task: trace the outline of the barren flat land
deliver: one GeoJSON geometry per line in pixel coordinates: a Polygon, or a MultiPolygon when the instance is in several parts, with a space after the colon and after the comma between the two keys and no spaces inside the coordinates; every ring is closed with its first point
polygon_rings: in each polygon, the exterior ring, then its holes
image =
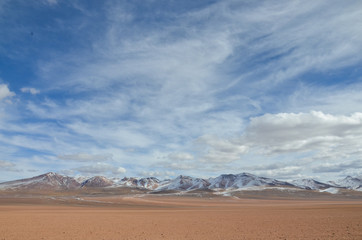
{"type": "Polygon", "coordinates": [[[281,200],[218,198],[210,199],[206,198],[157,196],[117,197],[89,197],[79,198],[57,197],[21,197],[11,198],[2,196],[0,200],[0,240],[41,239],[98,239],[242,239],[362,239],[362,201],[356,200],[337,201],[333,200],[281,200]]]}

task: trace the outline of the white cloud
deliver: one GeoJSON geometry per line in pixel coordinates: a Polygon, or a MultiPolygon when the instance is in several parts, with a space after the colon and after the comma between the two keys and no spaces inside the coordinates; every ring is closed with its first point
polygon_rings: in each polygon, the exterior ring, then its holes
{"type": "Polygon", "coordinates": [[[4,168],[9,167],[14,167],[15,165],[16,164],[6,161],[0,160],[0,167],[4,168]]]}
{"type": "Polygon", "coordinates": [[[36,116],[40,118],[49,119],[68,119],[82,119],[86,121],[103,121],[106,119],[114,119],[123,116],[127,111],[129,107],[129,100],[127,96],[120,94],[108,94],[104,96],[91,96],[86,99],[69,99],[64,102],[57,102],[50,99],[46,99],[40,104],[36,104],[32,102],[29,102],[26,107],[36,116]],[[115,108],[118,111],[114,111],[115,108]]]}
{"type": "Polygon", "coordinates": [[[80,122],[73,122],[66,125],[66,127],[76,133],[81,135],[85,135],[89,137],[93,140],[107,143],[111,146],[128,147],[148,147],[153,144],[154,140],[149,137],[149,136],[142,132],[142,126],[129,122],[125,123],[121,125],[116,121],[109,121],[107,122],[98,124],[93,122],[94,123],[80,122]]]}
{"type": "Polygon", "coordinates": [[[322,152],[329,152],[337,150],[348,152],[352,150],[360,149],[360,143],[362,140],[362,113],[355,113],[349,116],[341,115],[334,115],[313,111],[309,113],[300,113],[296,114],[292,113],[266,114],[260,117],[252,118],[249,126],[246,131],[245,141],[252,147],[262,149],[265,154],[282,153],[290,153],[316,150],[322,152]]]}
{"type": "Polygon", "coordinates": [[[271,170],[280,169],[288,166],[289,165],[290,167],[290,163],[278,162],[277,163],[265,164],[256,165],[252,166],[244,167],[244,169],[249,170],[255,171],[266,170],[271,170]]]}
{"type": "Polygon", "coordinates": [[[353,161],[338,163],[325,163],[317,166],[313,168],[313,172],[317,173],[332,172],[341,172],[347,169],[362,169],[362,160],[355,160],[357,161],[353,161]]]}
{"type": "Polygon", "coordinates": [[[7,171],[16,172],[20,172],[21,170],[17,168],[16,164],[12,163],[12,162],[0,160],[0,171],[7,171]]]}
{"type": "Polygon", "coordinates": [[[314,111],[307,113],[290,113],[268,114],[252,118],[244,133],[238,138],[222,138],[208,135],[198,138],[195,142],[198,155],[194,163],[177,161],[163,165],[167,168],[188,170],[189,167],[211,171],[219,169],[239,169],[239,171],[249,171],[264,176],[287,179],[310,176],[314,174],[316,178],[325,177],[330,173],[339,173],[361,168],[362,149],[360,144],[362,140],[362,113],[358,112],[350,115],[338,115],[328,114],[321,112],[314,111]],[[215,169],[211,164],[220,164],[215,169]]]}
{"type": "Polygon", "coordinates": [[[110,173],[114,175],[122,174],[126,172],[126,169],[122,167],[116,167],[112,165],[105,163],[98,163],[91,165],[87,165],[73,169],[81,173],[82,174],[88,175],[97,174],[102,175],[107,175],[110,173]]]}
{"type": "Polygon", "coordinates": [[[271,170],[259,171],[254,171],[255,174],[260,175],[266,177],[270,177],[280,179],[294,179],[306,177],[303,174],[303,167],[297,166],[287,166],[280,168],[271,170]]]}
{"type": "Polygon", "coordinates": [[[40,92],[40,90],[34,88],[24,87],[20,89],[23,93],[31,93],[33,95],[39,94],[40,92]]]}
{"type": "Polygon", "coordinates": [[[166,179],[176,175],[176,173],[171,171],[142,171],[140,174],[141,176],[146,177],[156,177],[162,179],[166,179]]]}
{"type": "MultiPolygon", "coordinates": [[[[60,160],[89,161],[106,161],[108,152],[125,162],[137,159],[139,165],[148,165],[153,149],[165,153],[163,167],[177,170],[206,169],[212,171],[218,167],[252,160],[243,157],[249,154],[261,155],[266,158],[254,164],[265,164],[271,155],[290,154],[291,158],[300,153],[309,152],[315,161],[337,161],[342,158],[357,158],[361,153],[353,153],[361,139],[359,123],[354,125],[348,121],[360,121],[358,114],[346,116],[352,112],[359,111],[361,104],[361,86],[352,86],[341,91],[341,86],[317,88],[308,82],[293,94],[287,89],[297,80],[302,82],[306,73],[321,73],[325,77],[347,66],[360,66],[362,55],[355,53],[362,52],[362,31],[358,23],[362,14],[361,2],[347,3],[316,1],[306,4],[302,1],[255,2],[230,1],[226,0],[182,13],[168,12],[167,21],[159,21],[157,25],[138,24],[134,21],[139,13],[132,8],[132,4],[108,3],[97,11],[97,19],[107,19],[94,28],[94,13],[80,2],[69,4],[82,12],[75,20],[56,19],[66,27],[56,29],[54,33],[84,39],[84,31],[80,31],[78,20],[85,26],[92,26],[91,34],[87,35],[88,44],[70,51],[44,48],[50,50],[52,58],[36,58],[38,79],[42,84],[42,91],[49,97],[40,102],[33,99],[25,99],[12,112],[4,110],[9,118],[1,121],[0,128],[13,134],[0,133],[0,142],[20,149],[30,149],[54,156],[59,156],[60,160]],[[68,98],[52,98],[52,93],[65,91],[68,98]],[[119,149],[134,149],[125,154],[119,149]],[[252,119],[248,127],[249,116],[261,116],[252,119]],[[305,112],[298,115],[284,112],[305,112]],[[307,113],[313,109],[324,111],[307,113]],[[267,112],[282,113],[261,115],[267,112]],[[99,33],[92,29],[103,29],[99,33]],[[286,91],[276,95],[281,89],[286,91]]],[[[0,100],[16,95],[6,85],[0,84],[0,100]]],[[[21,88],[22,92],[37,94],[39,90],[32,88],[21,88]]],[[[56,0],[45,0],[41,3],[56,4],[56,0]]],[[[97,169],[108,169],[105,165],[95,164],[97,169]]],[[[98,171],[90,166],[85,166],[85,170],[98,171]]],[[[60,161],[65,164],[73,164],[72,161],[60,161]]],[[[84,42],[76,42],[75,46],[79,46],[84,42]]]]}
{"type": "Polygon", "coordinates": [[[188,153],[184,152],[174,152],[176,153],[171,153],[168,155],[168,159],[173,160],[179,161],[188,160],[193,160],[194,158],[194,156],[188,153]]]}
{"type": "MultiPolygon", "coordinates": [[[[337,85],[329,86],[310,86],[303,84],[299,84],[298,89],[286,99],[280,100],[287,103],[284,108],[289,111],[308,112],[314,109],[318,109],[319,111],[326,112],[333,114],[344,114],[344,115],[352,113],[358,110],[362,103],[362,98],[361,94],[362,90],[362,84],[358,83],[350,84],[346,85],[343,83],[338,83],[337,85]]],[[[282,103],[278,103],[279,106],[282,103]]]]}
{"type": "MultiPolygon", "coordinates": [[[[347,51],[338,55],[329,54],[331,49],[343,49],[344,41],[339,41],[338,35],[357,36],[355,24],[346,24],[355,20],[358,8],[348,7],[340,9],[336,7],[321,15],[316,13],[326,5],[320,2],[306,5],[299,2],[265,3],[251,6],[251,10],[230,1],[225,1],[175,18],[178,24],[164,28],[162,32],[152,29],[143,29],[147,34],[140,35],[137,31],[131,31],[127,38],[124,34],[124,20],[119,20],[114,13],[115,6],[110,7],[110,25],[104,27],[107,32],[106,37],[96,41],[91,56],[84,52],[70,53],[59,56],[60,62],[51,61],[41,66],[45,79],[50,73],[55,87],[66,86],[77,91],[99,90],[112,88],[119,85],[123,88],[121,102],[120,95],[112,95],[104,101],[97,98],[77,101],[70,101],[64,106],[57,106],[53,109],[40,109],[32,104],[32,109],[42,117],[58,119],[83,118],[91,122],[85,130],[82,121],[74,124],[72,129],[80,134],[87,134],[97,137],[92,131],[100,126],[94,126],[94,121],[105,117],[109,119],[117,118],[125,114],[129,115],[147,130],[148,138],[153,138],[157,135],[172,136],[177,139],[190,135],[197,137],[207,134],[219,134],[226,131],[234,135],[243,128],[241,118],[262,110],[260,102],[246,96],[231,103],[231,97],[226,99],[222,106],[223,99],[216,98],[213,94],[225,91],[239,80],[246,85],[242,88],[252,91],[247,80],[252,77],[254,84],[260,84],[259,78],[268,82],[281,82],[301,73],[316,69],[316,62],[321,69],[328,64],[334,68],[339,64],[330,64],[337,59],[356,55],[347,51]],[[270,64],[261,64],[254,68],[243,69],[236,78],[228,76],[230,60],[234,60],[243,67],[243,63],[256,61],[260,57],[265,60],[280,55],[280,59],[270,64]],[[323,29],[318,27],[315,21],[327,24],[326,29],[334,29],[333,34],[334,38],[330,40],[324,38],[323,29]],[[330,21],[323,20],[329,15],[338,16],[338,20],[330,21]],[[63,65],[63,57],[75,63],[70,65],[63,65]],[[175,38],[174,32],[184,33],[185,38],[175,38]],[[125,79],[131,78],[135,81],[124,83],[125,79]],[[323,48],[318,47],[316,52],[316,44],[322,44],[323,48]],[[235,59],[240,57],[240,50],[244,59],[235,59]],[[249,110],[252,102],[255,109],[249,110]],[[255,79],[255,75],[263,76],[255,79]]],[[[133,141],[141,141],[140,130],[131,131],[127,129],[125,134],[120,133],[116,135],[139,136],[133,141]]],[[[113,126],[101,126],[108,136],[115,140],[113,126]]],[[[347,43],[355,50],[360,45],[352,41],[347,43]]]]}
{"type": "Polygon", "coordinates": [[[228,163],[233,161],[240,160],[242,155],[248,152],[248,146],[240,144],[240,141],[237,140],[227,139],[209,135],[206,135],[199,138],[195,141],[200,152],[200,161],[207,163],[228,163]]]}
{"type": "Polygon", "coordinates": [[[44,3],[50,5],[54,5],[58,4],[58,0],[43,0],[44,3]]]}
{"type": "Polygon", "coordinates": [[[165,161],[167,162],[163,162],[159,163],[159,165],[167,169],[178,170],[198,170],[200,167],[201,166],[194,162],[173,162],[165,161]]]}
{"type": "MultiPolygon", "coordinates": [[[[84,52],[71,53],[59,56],[60,62],[51,61],[41,66],[45,79],[50,73],[55,87],[64,86],[77,91],[100,90],[106,89],[110,97],[103,101],[97,98],[78,101],[70,101],[64,106],[58,106],[53,109],[41,109],[37,106],[31,105],[34,112],[45,118],[53,117],[55,119],[83,118],[92,122],[104,118],[118,118],[126,114],[147,129],[148,138],[171,136],[175,139],[182,141],[180,138],[191,135],[197,137],[207,134],[236,133],[242,130],[243,124],[242,118],[262,111],[261,102],[253,100],[253,88],[247,87],[251,84],[261,84],[260,79],[266,82],[265,86],[272,86],[271,82],[283,82],[296,75],[316,69],[323,69],[327,66],[338,69],[340,60],[348,56],[356,56],[349,51],[332,54],[330,50],[343,48],[345,44],[350,45],[354,52],[358,52],[358,41],[342,41],[338,36],[353,36],[358,39],[358,29],[353,23],[359,10],[355,7],[332,8],[322,14],[315,14],[327,4],[320,2],[306,5],[299,2],[266,3],[251,6],[251,10],[229,0],[175,18],[178,23],[158,31],[153,29],[143,29],[147,34],[139,35],[138,31],[131,31],[127,38],[124,34],[125,23],[114,15],[114,5],[110,10],[109,18],[113,19],[106,28],[108,37],[96,41],[91,56],[84,52]],[[251,95],[231,102],[232,97],[219,99],[215,94],[228,91],[228,86],[236,87],[239,80],[244,84],[243,88],[237,90],[242,94],[247,94],[249,90],[251,95]],[[227,71],[236,71],[228,66],[239,69],[246,62],[264,61],[279,56],[279,60],[273,61],[269,64],[256,64],[255,68],[242,69],[238,76],[229,76],[227,71]],[[109,93],[113,86],[121,86],[122,95],[109,93]],[[323,32],[332,29],[333,39],[325,39],[323,32]],[[64,58],[75,62],[71,66],[62,64],[64,58]],[[177,38],[173,35],[178,32],[188,37],[177,38]],[[338,16],[337,20],[325,21],[330,16],[338,16]],[[316,21],[325,24],[327,30],[319,27],[316,21]],[[230,61],[237,62],[240,66],[231,65],[230,61]],[[131,82],[124,79],[135,79],[131,82]],[[324,46],[316,48],[316,44],[324,46]],[[94,63],[94,55],[98,56],[94,63]],[[64,73],[70,74],[64,78],[64,73]]],[[[99,126],[87,123],[89,130],[83,128],[82,133],[95,135],[91,131],[99,126]]],[[[112,126],[101,126],[111,135],[115,132],[112,126]]],[[[141,130],[137,129],[123,135],[134,136],[141,130]]],[[[80,125],[71,130],[82,129],[80,125]]]]}
{"type": "Polygon", "coordinates": [[[185,152],[175,152],[169,153],[155,152],[154,154],[155,159],[160,160],[162,160],[155,163],[155,165],[164,169],[179,170],[184,170],[199,169],[199,165],[197,159],[195,159],[195,156],[189,153],[185,152]]]}
{"type": "Polygon", "coordinates": [[[78,153],[76,154],[60,155],[56,156],[60,159],[65,160],[77,161],[82,162],[87,162],[98,161],[96,162],[103,161],[107,161],[112,159],[112,154],[94,154],[82,153],[78,153]]]}
{"type": "Polygon", "coordinates": [[[7,85],[5,84],[0,84],[0,101],[6,98],[8,98],[16,95],[15,94],[15,93],[10,91],[7,85]]]}
{"type": "Polygon", "coordinates": [[[117,169],[112,171],[113,174],[121,174],[126,172],[126,169],[122,167],[118,167],[117,169]]]}
{"type": "MultiPolygon", "coordinates": [[[[22,134],[14,134],[13,136],[9,136],[0,133],[0,141],[9,145],[19,148],[23,148],[35,150],[43,152],[55,152],[57,148],[59,149],[69,147],[69,149],[74,149],[74,145],[64,142],[60,142],[53,138],[41,132],[41,135],[31,135],[27,133],[23,132],[22,134]]],[[[50,132],[54,133],[59,134],[61,133],[56,130],[49,130],[48,134],[50,132]]],[[[46,126],[46,124],[44,125],[41,126],[46,126]]],[[[61,137],[60,135],[57,136],[61,137]]]]}

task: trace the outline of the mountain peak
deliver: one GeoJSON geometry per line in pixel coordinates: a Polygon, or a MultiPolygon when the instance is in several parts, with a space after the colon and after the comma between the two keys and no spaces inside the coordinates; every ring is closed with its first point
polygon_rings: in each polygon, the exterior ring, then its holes
{"type": "Polygon", "coordinates": [[[65,177],[57,173],[53,172],[49,172],[47,173],[46,173],[42,175],[39,176],[55,177],[65,177]]]}
{"type": "Polygon", "coordinates": [[[362,189],[362,179],[355,177],[348,176],[343,179],[336,181],[336,185],[342,187],[344,187],[350,189],[357,190],[361,191],[362,189]]]}
{"type": "Polygon", "coordinates": [[[105,187],[112,186],[113,184],[113,182],[107,178],[103,176],[95,176],[83,182],[81,186],[84,187],[105,187]]]}
{"type": "Polygon", "coordinates": [[[232,188],[242,188],[258,186],[267,186],[286,185],[290,185],[289,183],[285,182],[283,182],[273,179],[261,177],[248,173],[243,172],[245,173],[235,174],[237,175],[231,174],[223,174],[218,177],[210,179],[210,184],[209,188],[225,188],[223,189],[232,188]]]}
{"type": "Polygon", "coordinates": [[[140,188],[144,188],[153,190],[153,189],[157,188],[160,182],[160,180],[154,177],[139,178],[131,177],[125,177],[119,181],[116,182],[116,185],[119,186],[133,187],[140,188]]]}
{"type": "Polygon", "coordinates": [[[180,175],[177,178],[170,181],[166,184],[157,189],[158,190],[187,190],[200,189],[204,189],[208,187],[209,186],[209,182],[207,180],[199,178],[192,178],[194,177],[180,175]]]}
{"type": "Polygon", "coordinates": [[[310,178],[301,179],[295,180],[289,183],[270,178],[260,177],[249,173],[229,174],[223,174],[215,178],[204,179],[202,178],[196,178],[184,175],[180,175],[176,178],[161,181],[153,177],[144,178],[126,177],[122,179],[116,178],[109,179],[103,176],[96,176],[81,180],[66,176],[53,172],[49,172],[44,174],[30,178],[2,183],[0,183],[0,189],[27,190],[41,190],[48,191],[71,190],[78,189],[82,187],[122,187],[139,188],[160,191],[164,190],[187,191],[198,189],[207,189],[217,191],[223,191],[227,189],[236,190],[240,190],[257,187],[285,187],[289,188],[291,187],[308,190],[324,190],[332,187],[349,189],[358,191],[362,190],[362,178],[348,176],[335,182],[323,183],[310,178]]]}
{"type": "Polygon", "coordinates": [[[300,188],[313,190],[326,189],[332,187],[332,185],[320,182],[315,180],[311,178],[305,178],[303,179],[292,180],[294,181],[290,182],[295,186],[296,186],[300,188]]]}
{"type": "Polygon", "coordinates": [[[75,189],[79,187],[80,185],[75,179],[71,177],[63,176],[53,172],[48,172],[50,173],[47,173],[30,178],[13,181],[5,183],[4,182],[4,186],[15,189],[34,190],[32,189],[43,190],[62,190],[75,189]]]}

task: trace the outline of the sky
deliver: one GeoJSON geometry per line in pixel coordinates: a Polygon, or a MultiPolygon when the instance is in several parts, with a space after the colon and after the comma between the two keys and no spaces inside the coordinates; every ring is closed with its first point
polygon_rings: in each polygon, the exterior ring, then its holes
{"type": "Polygon", "coordinates": [[[282,179],[313,178],[319,180],[333,180],[362,174],[362,1],[318,0],[314,1],[282,0],[275,1],[225,0],[176,1],[172,0],[113,1],[81,0],[0,0],[0,181],[30,177],[52,171],[71,176],[93,176],[122,177],[126,176],[172,178],[180,174],[198,177],[214,177],[224,173],[248,172],[260,176],[282,179]]]}

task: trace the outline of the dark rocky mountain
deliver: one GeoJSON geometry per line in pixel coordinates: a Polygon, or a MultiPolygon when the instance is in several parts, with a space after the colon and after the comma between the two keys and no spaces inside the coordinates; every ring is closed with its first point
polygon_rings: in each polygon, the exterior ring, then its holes
{"type": "Polygon", "coordinates": [[[93,177],[84,181],[81,185],[83,187],[108,187],[113,185],[113,182],[107,178],[102,176],[97,176],[93,177]]]}
{"type": "Polygon", "coordinates": [[[158,187],[161,181],[158,179],[154,177],[140,178],[128,177],[130,178],[126,177],[118,181],[114,181],[115,183],[115,185],[131,187],[142,188],[148,189],[152,190],[158,187]]]}

